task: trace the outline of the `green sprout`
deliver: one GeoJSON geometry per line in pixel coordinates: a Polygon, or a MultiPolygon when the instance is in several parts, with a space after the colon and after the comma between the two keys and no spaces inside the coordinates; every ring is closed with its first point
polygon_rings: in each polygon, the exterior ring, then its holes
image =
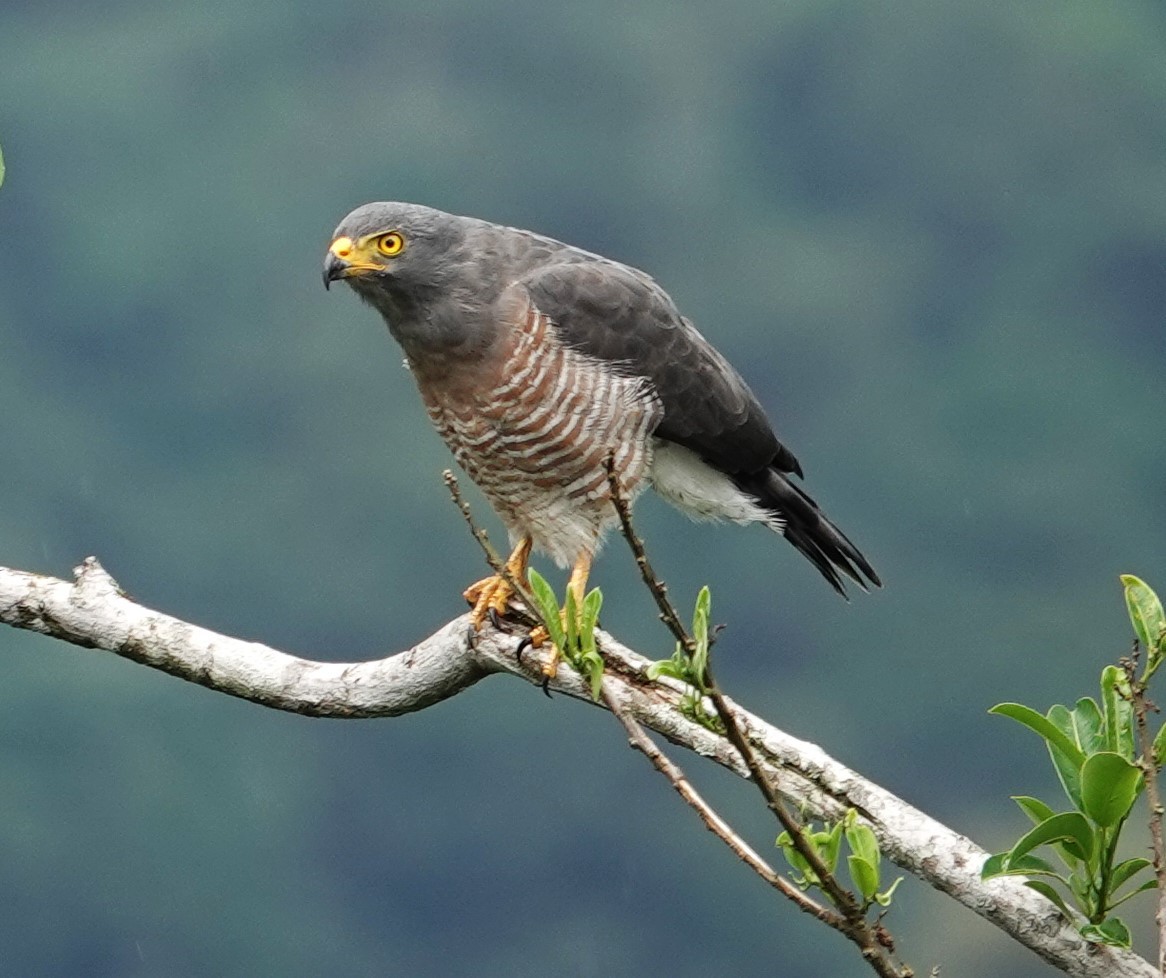
{"type": "MultiPolygon", "coordinates": [[[[875,904],[883,908],[890,907],[895,891],[904,877],[898,877],[887,889],[880,892],[881,865],[882,859],[876,836],[870,826],[860,821],[856,810],[850,808],[842,819],[824,824],[820,830],[808,824],[803,830],[804,839],[812,846],[831,875],[835,875],[845,839],[848,850],[847,866],[855,892],[861,897],[861,909],[864,914],[875,904]]],[[[821,888],[819,878],[794,844],[790,832],[784,832],[775,840],[784,857],[794,871],[791,878],[803,891],[813,887],[821,888]]]]}
{"type": "Polygon", "coordinates": [[[692,627],[693,649],[691,654],[679,640],[671,658],[652,663],[647,670],[647,679],[654,681],[664,675],[684,683],[686,687],[679,706],[683,714],[708,729],[721,734],[725,733],[723,723],[717,715],[706,707],[705,699],[709,691],[707,672],[710,644],[710,620],[711,594],[708,587],[704,585],[698,594],[694,610],[692,627]]]}
{"type": "Polygon", "coordinates": [[[593,700],[599,701],[604,668],[604,662],[596,646],[595,633],[602,601],[602,592],[596,587],[584,597],[582,609],[577,608],[574,594],[567,590],[565,603],[561,608],[550,584],[534,568],[528,568],[528,577],[536,613],[546,628],[552,642],[576,672],[588,678],[593,700]]]}

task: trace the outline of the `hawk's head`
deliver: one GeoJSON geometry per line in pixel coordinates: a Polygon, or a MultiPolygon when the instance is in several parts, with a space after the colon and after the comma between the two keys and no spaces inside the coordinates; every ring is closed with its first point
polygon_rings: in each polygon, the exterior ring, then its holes
{"type": "Polygon", "coordinates": [[[335,231],[324,262],[323,278],[326,288],[333,281],[344,279],[363,297],[386,312],[419,299],[446,283],[459,261],[458,247],[464,235],[465,220],[421,205],[393,202],[376,202],[363,205],[344,218],[335,231]]]}
{"type": "Polygon", "coordinates": [[[491,225],[412,203],[374,202],[357,208],[341,221],[325,256],[323,275],[325,286],[340,279],[348,283],[358,295],[381,313],[394,336],[411,355],[422,349],[476,349],[494,335],[488,318],[482,314],[497,291],[498,263],[492,262],[491,225]]]}

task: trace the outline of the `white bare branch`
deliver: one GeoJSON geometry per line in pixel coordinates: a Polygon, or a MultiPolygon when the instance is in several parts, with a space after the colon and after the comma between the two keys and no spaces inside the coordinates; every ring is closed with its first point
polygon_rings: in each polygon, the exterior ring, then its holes
{"type": "MultiPolygon", "coordinates": [[[[530,650],[517,662],[518,637],[488,627],[471,643],[466,618],[454,620],[415,647],[380,660],[355,663],[325,663],[298,658],[259,644],[224,636],[142,606],[127,597],[93,557],[77,568],[73,583],[0,567],[0,622],[54,637],[82,647],[106,650],[203,686],[275,708],[308,715],[351,718],[398,715],[422,709],[457,693],[493,673],[509,673],[541,684],[542,652],[530,650]]],[[[987,853],[968,840],[835,761],[816,746],[791,737],[732,703],[741,725],[785,795],[817,817],[835,817],[852,806],[870,821],[888,858],[987,919],[1066,974],[1086,978],[1150,978],[1157,973],[1150,963],[1128,951],[1086,943],[1051,903],[1015,879],[980,880],[979,871],[987,853]]],[[[677,708],[681,689],[667,680],[650,682],[644,677],[649,661],[603,633],[599,639],[608,667],[604,692],[622,712],[675,743],[748,777],[740,756],[723,737],[686,718],[677,708]]],[[[550,686],[557,691],[590,703],[589,683],[563,664],[550,686]]]]}

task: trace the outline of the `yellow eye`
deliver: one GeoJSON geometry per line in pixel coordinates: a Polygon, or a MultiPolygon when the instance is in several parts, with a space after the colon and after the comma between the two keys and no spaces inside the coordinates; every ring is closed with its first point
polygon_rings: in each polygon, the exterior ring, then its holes
{"type": "Polygon", "coordinates": [[[390,257],[396,256],[403,251],[405,244],[404,237],[398,232],[390,232],[379,236],[376,240],[376,247],[381,254],[390,257]]]}

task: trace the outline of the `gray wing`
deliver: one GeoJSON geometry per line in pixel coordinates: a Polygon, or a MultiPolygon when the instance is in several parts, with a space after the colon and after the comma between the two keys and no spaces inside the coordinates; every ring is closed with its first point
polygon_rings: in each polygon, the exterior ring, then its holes
{"type": "Polygon", "coordinates": [[[803,473],[795,455],[778,440],[760,404],[739,374],[679,312],[670,297],[646,274],[614,262],[573,254],[569,259],[534,270],[521,279],[536,307],[556,324],[565,342],[596,359],[621,364],[629,374],[648,377],[665,411],[654,435],[692,450],[779,519],[784,536],[811,561],[838,592],[845,595],[841,574],[863,586],[881,584],[876,573],[857,547],[825,516],[812,498],[788,478],[803,473]]]}
{"type": "Polygon", "coordinates": [[[784,473],[802,474],[796,458],[776,437],[761,405],[738,373],[679,312],[670,297],[645,274],[616,263],[604,261],[563,262],[534,271],[522,279],[536,307],[556,323],[565,342],[596,359],[622,364],[629,374],[648,377],[662,403],[665,414],[654,435],[690,449],[719,470],[733,476],[752,474],[775,468],[784,473]]]}

